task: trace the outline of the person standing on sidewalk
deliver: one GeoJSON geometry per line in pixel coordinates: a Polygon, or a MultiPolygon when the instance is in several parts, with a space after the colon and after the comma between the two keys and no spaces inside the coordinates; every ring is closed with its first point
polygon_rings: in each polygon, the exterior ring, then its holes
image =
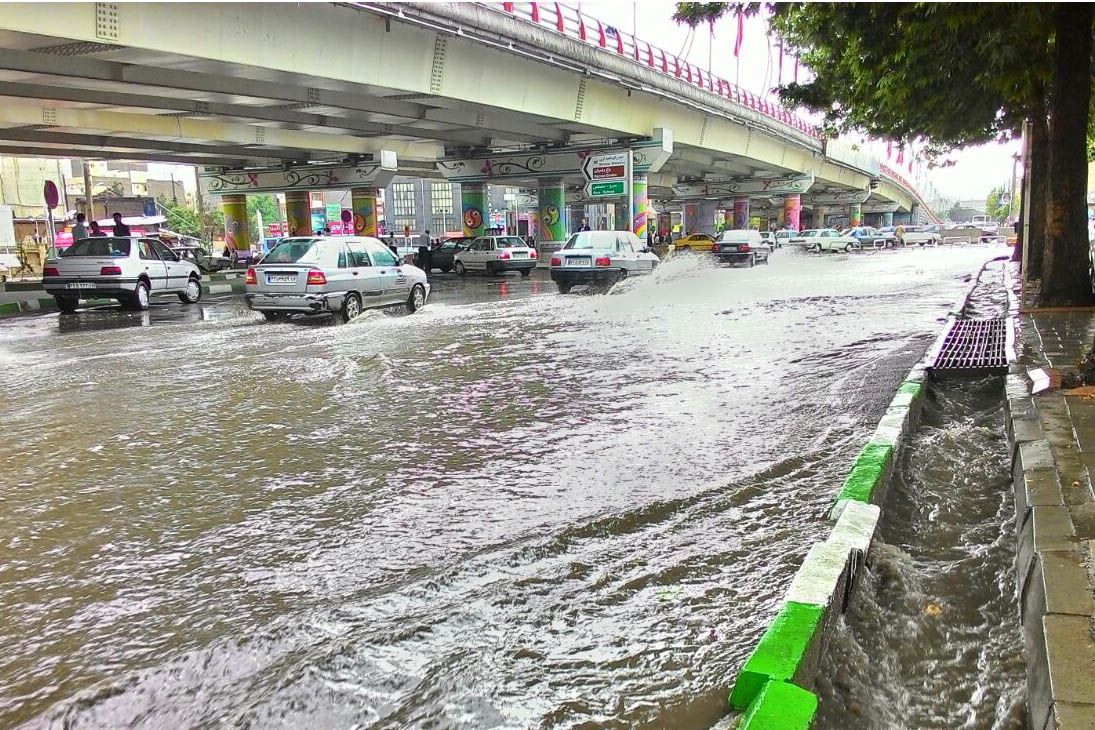
{"type": "Polygon", "coordinates": [[[113,215],[114,224],[113,231],[113,235],[117,237],[128,237],[132,235],[129,226],[123,223],[122,214],[116,211],[113,215]]]}
{"type": "Polygon", "coordinates": [[[88,238],[88,230],[86,224],[86,215],[83,213],[78,213],[76,217],[76,223],[73,228],[72,233],[72,238],[73,242],[86,238],[88,238]]]}
{"type": "Polygon", "coordinates": [[[427,229],[419,236],[418,247],[419,267],[428,275],[431,268],[431,248],[430,231],[427,229]]]}

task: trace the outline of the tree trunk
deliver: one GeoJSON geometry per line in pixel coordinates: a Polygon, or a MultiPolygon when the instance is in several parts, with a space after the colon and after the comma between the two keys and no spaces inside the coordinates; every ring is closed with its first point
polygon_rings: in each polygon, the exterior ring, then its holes
{"type": "MultiPolygon", "coordinates": [[[[1043,255],[1046,247],[1050,160],[1049,129],[1045,113],[1044,103],[1036,103],[1031,126],[1030,193],[1029,244],[1026,278],[1030,280],[1043,278],[1043,255]]],[[[1086,165],[1085,167],[1085,189],[1086,187],[1086,165]]]]}
{"type": "Polygon", "coordinates": [[[1086,137],[1089,113],[1093,7],[1087,3],[1058,3],[1054,12],[1055,33],[1054,88],[1051,105],[1049,180],[1050,196],[1041,288],[1041,303],[1046,306],[1077,306],[1095,303],[1088,275],[1088,247],[1086,200],[1087,167],[1086,156],[1086,137]]]}
{"type": "Polygon", "coordinates": [[[1024,219],[1025,210],[1028,204],[1025,192],[1027,188],[1026,181],[1030,172],[1025,170],[1023,175],[1019,180],[1017,189],[1013,189],[1012,196],[1019,195],[1020,205],[1018,212],[1018,216],[1015,223],[1016,241],[1012,253],[1011,260],[1015,262],[1022,262],[1023,258],[1023,249],[1025,245],[1023,227],[1022,223],[1024,219]]]}

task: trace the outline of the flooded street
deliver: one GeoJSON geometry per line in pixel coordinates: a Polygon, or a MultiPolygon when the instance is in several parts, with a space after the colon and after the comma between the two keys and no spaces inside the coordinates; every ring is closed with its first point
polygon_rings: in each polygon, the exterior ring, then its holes
{"type": "Polygon", "coordinates": [[[608,295],[558,295],[547,278],[434,278],[434,299],[414,316],[371,311],[348,326],[265,322],[233,299],[133,313],[110,309],[0,321],[0,383],[6,442],[0,508],[0,727],[39,728],[705,728],[724,713],[730,680],[770,619],[808,546],[830,529],[822,514],[908,369],[919,359],[980,264],[1008,249],[969,247],[813,257],[780,251],[765,268],[723,269],[682,258],[667,262],[653,278],[629,280],[608,295]]]}

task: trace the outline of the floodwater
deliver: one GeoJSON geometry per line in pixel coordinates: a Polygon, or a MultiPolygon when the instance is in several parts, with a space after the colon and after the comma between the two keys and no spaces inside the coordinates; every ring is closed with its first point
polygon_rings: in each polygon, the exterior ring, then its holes
{"type": "Polygon", "coordinates": [[[972,273],[1000,249],[972,247],[812,257],[781,251],[767,267],[726,270],[683,259],[667,262],[653,278],[629,280],[607,295],[558,295],[540,273],[530,280],[437,279],[437,300],[412,317],[373,312],[346,326],[263,322],[234,299],[188,309],[173,303],[139,314],[110,310],[18,318],[0,323],[0,381],[4,440],[0,576],[0,728],[705,728],[723,714],[731,677],[768,623],[809,545],[829,530],[821,515],[907,370],[921,356],[972,273]]]}
{"type": "MultiPolygon", "coordinates": [[[[949,378],[931,386],[920,426],[911,438],[884,505],[883,520],[859,588],[849,606],[846,629],[833,636],[819,680],[819,730],[855,727],[864,730],[952,730],[1022,730],[1027,727],[1025,708],[1026,670],[1014,572],[1015,530],[1008,443],[1005,432],[1002,377],[949,378]]],[[[1001,263],[988,265],[966,311],[970,317],[1001,316],[1006,309],[1001,263]]]]}

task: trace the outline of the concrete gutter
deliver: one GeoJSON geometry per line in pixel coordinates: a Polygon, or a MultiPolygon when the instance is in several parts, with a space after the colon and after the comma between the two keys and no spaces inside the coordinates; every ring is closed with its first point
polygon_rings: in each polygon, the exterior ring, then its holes
{"type": "MultiPolygon", "coordinates": [[[[0,318],[32,312],[58,311],[55,300],[40,287],[34,288],[22,288],[18,291],[0,291],[0,318]]],[[[205,277],[202,282],[203,295],[242,294],[245,290],[243,272],[229,272],[225,274],[215,274],[205,277]]],[[[114,299],[92,299],[84,301],[80,308],[89,308],[117,304],[114,299]]]]}

